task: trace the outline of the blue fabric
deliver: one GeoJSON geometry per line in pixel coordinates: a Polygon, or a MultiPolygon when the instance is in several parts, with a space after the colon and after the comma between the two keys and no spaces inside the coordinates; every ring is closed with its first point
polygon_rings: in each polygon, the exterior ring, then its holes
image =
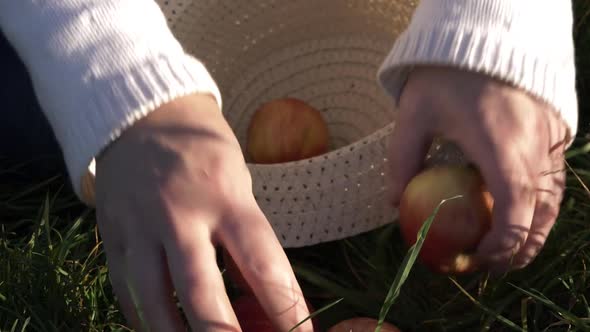
{"type": "Polygon", "coordinates": [[[24,169],[27,177],[37,178],[50,176],[65,172],[61,150],[47,121],[38,103],[25,66],[4,36],[0,32],[0,179],[6,180],[7,172],[2,170],[17,164],[27,163],[24,169]]]}

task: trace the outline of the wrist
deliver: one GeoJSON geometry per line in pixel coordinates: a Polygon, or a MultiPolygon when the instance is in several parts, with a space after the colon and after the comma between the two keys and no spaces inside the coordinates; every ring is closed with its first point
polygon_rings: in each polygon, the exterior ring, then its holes
{"type": "Polygon", "coordinates": [[[89,171],[81,177],[80,197],[83,202],[90,206],[95,206],[95,179],[97,170],[110,150],[116,148],[121,151],[132,153],[141,150],[145,142],[165,141],[171,137],[194,133],[211,133],[230,138],[232,134],[231,128],[226,123],[221,111],[216,96],[206,93],[196,93],[177,98],[160,106],[128,127],[121,135],[106,146],[90,165],[89,171]]]}
{"type": "Polygon", "coordinates": [[[194,93],[176,98],[160,106],[130,127],[129,130],[147,129],[154,128],[163,128],[173,126],[207,126],[214,121],[219,121],[224,118],[219,106],[214,96],[208,93],[194,93]]]}
{"type": "Polygon", "coordinates": [[[530,1],[516,2],[508,0],[494,0],[489,2],[457,0],[425,0],[420,3],[408,28],[397,40],[381,66],[378,77],[385,90],[398,102],[409,74],[416,65],[444,65],[485,74],[509,83],[522,89],[553,106],[552,110],[568,124],[571,132],[575,135],[578,119],[577,97],[575,86],[575,71],[572,32],[572,17],[571,4],[547,0],[539,1],[535,5],[536,15],[530,15],[530,1]],[[547,21],[556,22],[548,25],[547,21]]]}
{"type": "Polygon", "coordinates": [[[131,125],[115,140],[106,147],[97,158],[98,163],[113,147],[123,144],[128,145],[131,150],[134,144],[143,144],[150,141],[174,141],[173,145],[188,144],[195,138],[214,137],[227,137],[233,134],[220,109],[215,97],[207,93],[194,93],[174,99],[160,106],[131,125]]]}

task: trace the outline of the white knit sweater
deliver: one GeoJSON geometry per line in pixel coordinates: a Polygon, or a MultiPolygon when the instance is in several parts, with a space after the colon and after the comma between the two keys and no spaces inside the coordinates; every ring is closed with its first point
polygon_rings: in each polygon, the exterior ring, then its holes
{"type": "MultiPolygon", "coordinates": [[[[186,53],[172,34],[158,5],[152,0],[0,0],[0,27],[19,54],[29,70],[37,96],[62,148],[75,190],[81,196],[81,179],[92,166],[93,159],[126,128],[165,102],[179,96],[198,91],[213,93],[221,106],[221,98],[218,88],[206,69],[199,61],[186,53]]],[[[552,103],[562,115],[574,133],[577,126],[577,100],[576,96],[571,2],[564,0],[422,0],[407,30],[398,40],[384,62],[379,75],[380,81],[397,101],[406,76],[412,65],[423,63],[447,64],[485,72],[509,81],[552,103]]]]}

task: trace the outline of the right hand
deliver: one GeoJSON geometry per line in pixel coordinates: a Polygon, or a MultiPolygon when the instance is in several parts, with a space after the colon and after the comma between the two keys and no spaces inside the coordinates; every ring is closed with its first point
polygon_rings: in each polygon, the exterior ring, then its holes
{"type": "MultiPolygon", "coordinates": [[[[112,285],[128,322],[138,331],[179,331],[185,329],[172,297],[175,290],[193,331],[239,331],[239,325],[227,295],[221,273],[216,262],[216,245],[222,245],[231,255],[278,331],[287,331],[310,314],[302,293],[287,257],[265,216],[255,201],[251,188],[251,178],[237,140],[214,99],[206,95],[193,95],[179,98],[159,108],[134,124],[96,160],[96,207],[98,227],[104,243],[112,285]]],[[[311,321],[307,320],[297,331],[312,331],[311,321]]]]}

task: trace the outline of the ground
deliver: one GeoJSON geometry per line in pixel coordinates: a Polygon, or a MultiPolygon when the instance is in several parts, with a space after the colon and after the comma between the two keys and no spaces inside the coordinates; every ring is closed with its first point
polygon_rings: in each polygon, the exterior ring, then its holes
{"type": "MultiPolygon", "coordinates": [[[[317,309],[327,307],[317,317],[325,327],[342,319],[355,316],[383,317],[406,331],[590,331],[590,271],[590,192],[586,186],[590,184],[590,110],[590,3],[585,0],[574,1],[576,17],[575,34],[580,112],[581,117],[578,138],[567,156],[568,175],[566,194],[558,220],[540,256],[527,268],[496,278],[481,274],[456,278],[432,274],[419,264],[404,264],[408,249],[400,240],[400,235],[396,226],[389,226],[346,240],[305,248],[287,250],[308,299],[317,309]]],[[[124,321],[110,288],[102,245],[96,229],[94,212],[81,205],[75,198],[61,175],[40,183],[0,187],[0,269],[0,331],[105,331],[126,330],[124,321]]],[[[230,294],[236,294],[230,285],[230,294]]]]}

